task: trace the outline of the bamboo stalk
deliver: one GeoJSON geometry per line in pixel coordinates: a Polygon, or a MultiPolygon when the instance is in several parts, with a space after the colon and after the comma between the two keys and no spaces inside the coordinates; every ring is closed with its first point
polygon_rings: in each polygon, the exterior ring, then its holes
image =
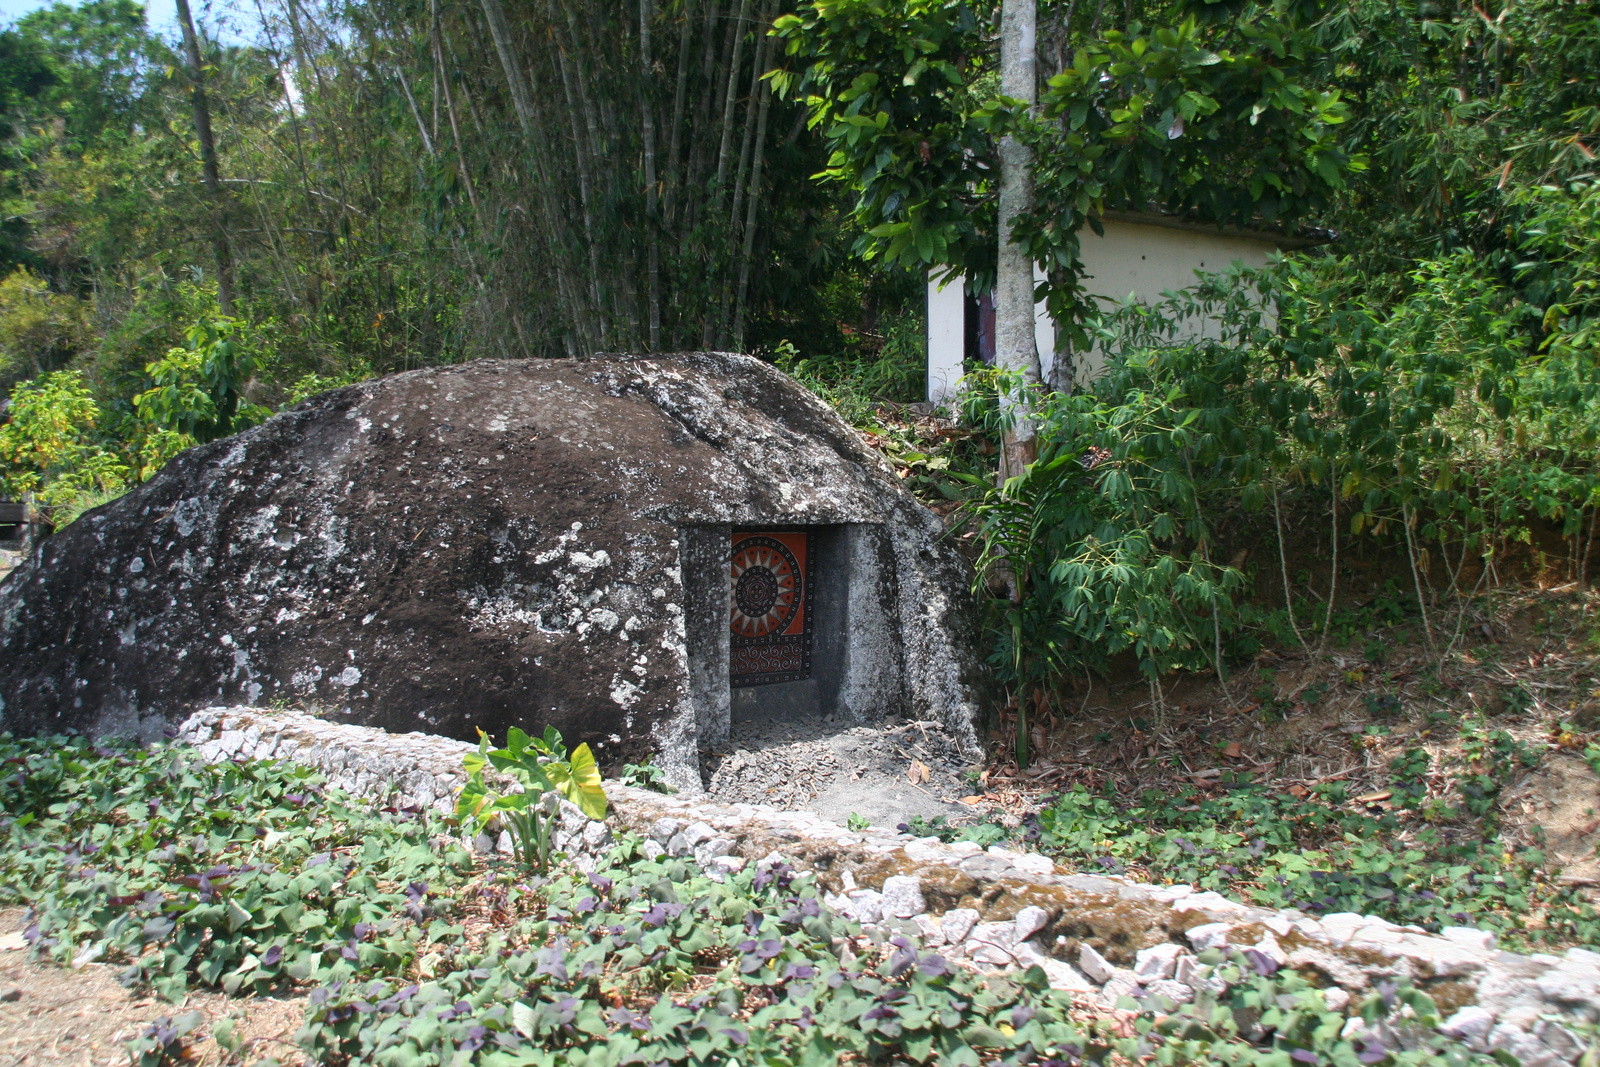
{"type": "MultiPolygon", "coordinates": [[[[741,140],[738,168],[735,175],[726,231],[728,235],[727,245],[738,247],[742,244],[742,215],[759,111],[757,97],[762,84],[760,78],[765,63],[770,39],[761,34],[752,63],[749,89],[746,95],[745,120],[741,140]]],[[[726,263],[722,272],[715,342],[718,348],[726,346],[730,339],[730,316],[735,286],[734,264],[726,263]]],[[[760,25],[766,25],[765,10],[760,25]]]]}
{"type": "MultiPolygon", "coordinates": [[[[749,20],[750,0],[740,0],[740,5],[733,27],[733,43],[732,56],[727,69],[721,124],[721,135],[708,215],[710,219],[720,220],[731,162],[734,116],[737,103],[736,89],[741,68],[746,25],[749,20]]],[[[727,306],[723,301],[716,312],[708,310],[702,328],[702,346],[710,348],[720,339],[722,324],[722,310],[727,306]]]]}
{"type": "MultiPolygon", "coordinates": [[[[599,249],[595,233],[593,204],[594,170],[588,135],[596,133],[592,113],[586,115],[582,121],[579,116],[587,109],[581,107],[581,89],[571,67],[567,49],[557,44],[555,54],[566,98],[578,172],[583,226],[588,254],[590,299],[592,303],[592,317],[600,348],[605,347],[608,335],[605,307],[600,282],[599,249]]],[[[554,23],[555,5],[560,0],[551,0],[551,15],[554,23]]]]}
{"type": "Polygon", "coordinates": [[[640,56],[644,74],[641,84],[641,101],[644,177],[646,189],[647,265],[648,283],[648,348],[653,351],[660,348],[660,268],[659,241],[659,194],[656,158],[654,110],[649,91],[653,78],[651,47],[651,23],[654,17],[653,0],[639,0],[639,16],[640,56]]]}
{"type": "Polygon", "coordinates": [[[437,0],[430,0],[432,50],[436,67],[434,80],[442,93],[445,104],[445,110],[455,149],[458,170],[480,231],[483,227],[482,211],[465,157],[451,86],[451,79],[445,65],[443,52],[442,33],[438,18],[437,0]]]}
{"type": "MultiPolygon", "coordinates": [[[[707,190],[703,188],[710,162],[715,101],[719,94],[715,91],[716,51],[715,21],[722,16],[722,0],[709,0],[700,80],[702,88],[694,122],[690,127],[691,142],[686,163],[685,196],[693,189],[696,198],[686,203],[686,214],[682,230],[694,231],[707,190]]],[[[730,21],[729,29],[724,33],[723,60],[731,56],[733,28],[737,23],[730,21]]]]}
{"type": "Polygon", "coordinates": [[[510,28],[499,0],[479,0],[513,103],[513,107],[524,135],[531,139],[534,110],[525,78],[512,41],[510,28]]]}
{"type": "Polygon", "coordinates": [[[738,73],[742,65],[742,56],[745,34],[745,27],[749,20],[750,0],[740,0],[740,5],[734,26],[734,41],[732,58],[728,66],[721,126],[721,139],[718,155],[716,177],[716,187],[720,205],[720,192],[726,181],[730,160],[734,110],[736,105],[736,90],[738,73]]]}
{"type": "Polygon", "coordinates": [[[690,47],[692,43],[693,11],[694,0],[684,0],[683,11],[683,24],[679,42],[673,103],[670,121],[669,144],[665,167],[669,178],[663,193],[663,224],[670,227],[672,219],[679,176],[678,165],[681,137],[682,119],[686,98],[690,47]]]}
{"type": "MultiPolygon", "coordinates": [[[[746,202],[746,216],[743,228],[743,242],[739,260],[733,331],[733,346],[735,350],[744,350],[744,328],[751,269],[754,256],[755,240],[768,124],[772,95],[770,83],[762,82],[758,117],[755,136],[755,155],[746,202]]],[[[764,51],[763,67],[770,59],[770,47],[764,51]]]]}

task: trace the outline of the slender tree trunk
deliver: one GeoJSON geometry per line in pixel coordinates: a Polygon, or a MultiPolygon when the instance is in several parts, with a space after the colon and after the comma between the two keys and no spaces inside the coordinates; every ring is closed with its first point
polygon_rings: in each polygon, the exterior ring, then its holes
{"type": "Polygon", "coordinates": [[[188,0],[176,0],[176,8],[182,34],[190,81],[193,118],[200,149],[203,179],[212,207],[212,241],[218,280],[218,303],[223,314],[232,316],[234,307],[234,270],[228,234],[226,197],[221,182],[207,96],[204,84],[203,62],[188,0]]]}
{"type": "MultiPolygon", "coordinates": [[[[509,91],[541,194],[551,193],[552,183],[544,170],[544,156],[541,133],[528,84],[500,0],[479,0],[509,91]]],[[[599,318],[597,293],[599,280],[591,275],[591,296],[595,298],[590,305],[575,299],[574,287],[566,283],[562,248],[553,255],[557,273],[558,288],[570,327],[584,348],[590,348],[588,325],[599,318]]],[[[545,213],[550,222],[559,226],[564,214],[559,205],[547,203],[545,213]]],[[[587,190],[585,186],[581,196],[586,224],[588,220],[587,190]]],[[[580,173],[587,173],[582,166],[580,157],[580,173]]]]}
{"type": "Polygon", "coordinates": [[[756,132],[756,147],[748,194],[742,248],[739,263],[733,334],[733,347],[737,350],[744,350],[744,329],[749,283],[754,254],[767,128],[772,94],[770,85],[763,83],[756,132]]]}
{"type": "MultiPolygon", "coordinates": [[[[1002,479],[1019,475],[1037,453],[1029,390],[1040,383],[1040,363],[1035,340],[1033,260],[1027,250],[1013,241],[1014,219],[1033,210],[1032,151],[1009,134],[1001,139],[999,148],[998,229],[996,305],[996,364],[1020,378],[1021,389],[1002,398],[1013,425],[1006,433],[1000,471],[1002,479]]],[[[1036,0],[1003,0],[1001,19],[1001,94],[1022,100],[1032,107],[1037,101],[1036,60],[1036,0]]]]}
{"type": "MultiPolygon", "coordinates": [[[[737,104],[737,88],[750,9],[750,0],[741,0],[732,28],[733,48],[726,75],[723,108],[721,116],[721,135],[715,176],[708,219],[715,225],[720,222],[732,158],[733,131],[737,104]]],[[[720,310],[708,306],[702,332],[702,345],[709,348],[719,341],[723,322],[720,310]]],[[[710,292],[718,291],[714,281],[710,292]]],[[[727,280],[723,275],[724,287],[727,280]]]]}
{"type": "MultiPolygon", "coordinates": [[[[716,80],[716,21],[722,17],[723,0],[708,0],[705,18],[705,44],[702,55],[699,100],[693,123],[689,127],[690,138],[685,166],[685,197],[694,197],[686,201],[682,232],[692,232],[698,222],[706,191],[703,187],[710,163],[709,156],[712,150],[712,127],[715,116],[716,80]]],[[[724,56],[731,56],[732,28],[725,35],[724,56]]]]}
{"type": "MultiPolygon", "coordinates": [[[[744,128],[740,140],[739,161],[733,183],[732,198],[725,231],[724,247],[730,250],[742,245],[742,218],[747,181],[755,142],[755,131],[758,121],[758,93],[762,85],[760,77],[770,41],[758,31],[758,44],[753,58],[749,87],[746,97],[744,128]]],[[[731,319],[736,279],[736,256],[729,256],[721,283],[715,342],[719,348],[728,345],[731,339],[731,319]]]]}
{"type": "Polygon", "coordinates": [[[465,157],[450,83],[452,78],[445,62],[437,11],[437,0],[430,1],[432,47],[436,70],[435,77],[439,90],[435,97],[442,95],[456,155],[458,170],[480,231],[483,227],[482,211],[465,157]]]}
{"type": "Polygon", "coordinates": [[[524,134],[531,140],[534,111],[528,86],[512,40],[510,28],[499,0],[479,0],[512,98],[513,106],[524,134]]]}
{"type": "Polygon", "coordinates": [[[405,74],[403,62],[397,61],[395,67],[396,74],[416,124],[425,151],[430,158],[436,157],[436,150],[428,129],[405,74]]]}
{"type": "MultiPolygon", "coordinates": [[[[574,149],[574,162],[577,169],[582,226],[589,257],[589,281],[593,320],[599,328],[600,345],[604,345],[605,337],[604,310],[600,293],[592,206],[592,172],[572,76],[565,51],[558,46],[555,51],[566,101],[574,149]]],[[[578,324],[582,333],[584,324],[578,324]]]]}
{"type": "Polygon", "coordinates": [[[651,49],[651,25],[654,15],[654,0],[639,0],[641,61],[644,71],[641,84],[642,140],[646,202],[648,301],[648,347],[652,352],[660,349],[660,305],[659,194],[657,168],[654,108],[650,90],[654,77],[651,49]]]}
{"type": "MultiPolygon", "coordinates": [[[[347,227],[349,220],[349,182],[339,135],[338,123],[319,123],[310,107],[304,107],[307,117],[311,124],[313,135],[318,142],[327,145],[333,158],[338,186],[339,223],[341,228],[347,227]]],[[[310,70],[317,90],[316,99],[327,100],[332,96],[324,82],[320,65],[313,61],[312,53],[308,47],[297,0],[287,0],[286,9],[289,15],[291,33],[301,70],[310,70]]],[[[348,251],[344,257],[348,260],[348,251]]]]}
{"type": "Polygon", "coordinates": [[[683,24],[679,41],[673,105],[670,120],[669,145],[666,162],[667,183],[663,195],[663,224],[670,226],[673,215],[675,194],[682,177],[679,166],[682,119],[686,98],[690,49],[691,51],[694,0],[684,0],[683,13],[683,24]]]}
{"type": "Polygon", "coordinates": [[[728,65],[724,104],[722,113],[721,138],[718,155],[716,177],[717,194],[719,201],[731,161],[731,150],[734,115],[737,102],[736,94],[747,24],[749,20],[750,0],[741,0],[733,28],[734,38],[732,57],[728,65]]]}
{"type": "MultiPolygon", "coordinates": [[[[569,49],[558,49],[557,54],[562,66],[563,78],[571,74],[570,82],[580,105],[588,140],[578,159],[587,173],[586,184],[590,191],[585,209],[585,230],[589,245],[591,288],[597,311],[596,322],[600,345],[605,348],[610,334],[608,316],[612,310],[607,299],[607,287],[601,283],[600,250],[594,220],[599,199],[598,178],[607,173],[615,176],[615,168],[601,168],[606,161],[609,138],[603,135],[603,124],[596,107],[586,74],[594,69],[593,64],[585,62],[583,44],[575,16],[565,0],[553,0],[562,10],[568,30],[569,49]]],[[[624,288],[633,271],[624,270],[621,275],[624,288]]],[[[574,137],[580,136],[574,115],[574,137]]]]}

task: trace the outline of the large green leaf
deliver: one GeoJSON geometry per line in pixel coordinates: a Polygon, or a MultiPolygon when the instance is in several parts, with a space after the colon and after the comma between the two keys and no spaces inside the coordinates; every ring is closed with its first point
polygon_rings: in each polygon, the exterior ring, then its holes
{"type": "Polygon", "coordinates": [[[607,802],[596,760],[585,742],[572,751],[570,760],[563,763],[549,763],[543,767],[559,791],[592,819],[603,819],[607,811],[607,802]]]}

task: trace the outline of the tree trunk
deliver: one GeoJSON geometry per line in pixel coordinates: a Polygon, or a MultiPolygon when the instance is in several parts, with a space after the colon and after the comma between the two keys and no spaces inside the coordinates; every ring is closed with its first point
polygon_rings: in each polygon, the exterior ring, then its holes
{"type": "MultiPolygon", "coordinates": [[[[606,338],[606,310],[602,300],[599,278],[598,249],[591,205],[593,178],[585,131],[582,122],[573,73],[564,48],[556,44],[555,55],[563,87],[574,149],[574,162],[577,172],[582,223],[589,266],[589,293],[591,304],[592,325],[596,328],[599,345],[603,348],[606,338]]],[[[576,324],[580,334],[587,335],[587,324],[576,324]]],[[[592,353],[596,346],[591,342],[584,346],[592,353]]]]}
{"type": "MultiPolygon", "coordinates": [[[[771,39],[762,32],[769,22],[763,9],[757,29],[758,43],[753,58],[738,165],[734,178],[732,200],[728,216],[726,246],[737,249],[741,244],[744,198],[758,122],[758,94],[763,86],[760,78],[771,39]]],[[[727,274],[723,276],[715,341],[720,349],[731,342],[730,320],[734,295],[736,268],[734,257],[730,257],[727,274]]]]}
{"type": "Polygon", "coordinates": [[[512,97],[513,106],[525,136],[531,139],[534,111],[527,83],[511,37],[510,28],[499,0],[481,0],[481,6],[512,97]]]}
{"type": "Polygon", "coordinates": [[[747,196],[742,248],[739,260],[733,331],[733,346],[736,351],[743,351],[745,318],[751,266],[754,255],[766,137],[772,92],[770,85],[763,83],[756,132],[755,157],[747,196]]]}
{"type": "Polygon", "coordinates": [[[641,62],[645,73],[641,81],[641,98],[644,177],[646,189],[647,265],[648,289],[648,346],[651,351],[660,350],[660,312],[659,193],[656,154],[656,132],[653,103],[650,88],[653,78],[651,47],[651,25],[654,15],[654,0],[639,0],[641,62]]]}
{"type": "MultiPolygon", "coordinates": [[[[1040,362],[1035,341],[1033,260],[1027,250],[1012,241],[1014,219],[1033,210],[1032,151],[1009,134],[999,144],[998,233],[996,295],[996,365],[1020,379],[1001,400],[1012,422],[1005,436],[1000,472],[1002,479],[1017,476],[1036,456],[1035,428],[1032,421],[1031,390],[1040,383],[1040,362]]],[[[1031,108],[1037,101],[1036,62],[1036,0],[1003,0],[1001,19],[1001,94],[1025,101],[1031,108]]]]}
{"type": "Polygon", "coordinates": [[[683,8],[683,24],[679,43],[673,103],[670,120],[669,145],[666,163],[666,171],[669,177],[663,196],[663,217],[665,225],[670,225],[673,213],[675,192],[682,179],[678,167],[682,121],[686,95],[693,24],[693,0],[685,0],[683,8]]]}
{"type": "Polygon", "coordinates": [[[205,90],[202,58],[188,0],[176,0],[176,9],[181,28],[191,87],[194,124],[200,149],[204,185],[212,202],[212,241],[218,280],[218,303],[223,314],[232,316],[234,303],[234,271],[227,229],[225,194],[221,182],[207,96],[205,90]]]}

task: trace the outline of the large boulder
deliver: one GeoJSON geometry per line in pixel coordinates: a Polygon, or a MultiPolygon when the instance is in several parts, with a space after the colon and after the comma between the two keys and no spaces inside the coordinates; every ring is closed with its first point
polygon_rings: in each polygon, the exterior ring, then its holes
{"type": "Polygon", "coordinates": [[[613,761],[654,753],[681,787],[698,786],[697,748],[725,737],[731,707],[864,718],[901,713],[941,722],[971,754],[981,681],[966,564],[944,538],[943,524],[904,490],[883,461],[827,406],[776,369],[743,355],[698,353],[671,356],[481,362],[405,373],[322,394],[241,435],[186,451],[150,482],[47,539],[0,587],[0,724],[11,731],[157,734],[195,707],[224,703],[303,706],[335,720],[465,738],[551,724],[613,761]],[[730,533],[744,527],[812,530],[818,537],[813,678],[751,689],[729,688],[730,533]]]}

